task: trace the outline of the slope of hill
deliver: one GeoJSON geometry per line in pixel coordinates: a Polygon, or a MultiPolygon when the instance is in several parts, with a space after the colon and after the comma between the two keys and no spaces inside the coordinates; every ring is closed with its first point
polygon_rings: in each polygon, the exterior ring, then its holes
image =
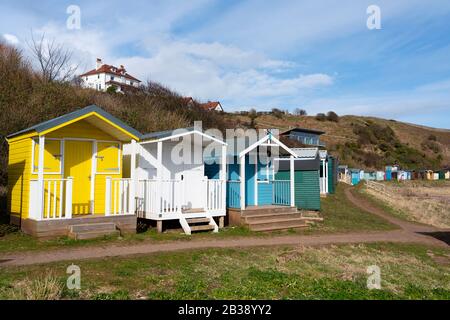
{"type": "Polygon", "coordinates": [[[296,127],[315,129],[326,132],[321,138],[331,153],[339,157],[341,162],[353,167],[358,167],[366,169],[379,169],[388,164],[397,163],[405,168],[412,169],[436,169],[450,165],[450,130],[442,129],[435,129],[402,122],[371,117],[349,116],[341,116],[338,122],[323,120],[321,121],[312,116],[297,116],[284,114],[276,116],[269,114],[259,115],[252,121],[248,115],[226,114],[227,127],[233,127],[237,126],[263,128],[277,128],[281,131],[296,127]]]}

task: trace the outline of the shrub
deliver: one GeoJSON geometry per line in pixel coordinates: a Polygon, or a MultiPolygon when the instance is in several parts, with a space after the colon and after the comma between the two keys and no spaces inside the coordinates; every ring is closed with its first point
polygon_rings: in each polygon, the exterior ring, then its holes
{"type": "Polygon", "coordinates": [[[339,122],[339,117],[335,112],[331,111],[329,111],[326,116],[328,121],[337,122],[339,122]]]}
{"type": "Polygon", "coordinates": [[[294,111],[294,115],[301,116],[306,116],[307,114],[306,110],[298,108],[295,108],[294,111]]]}
{"type": "Polygon", "coordinates": [[[112,85],[108,87],[106,91],[106,92],[110,94],[113,94],[117,93],[117,89],[119,89],[114,85],[112,85]]]}
{"type": "Polygon", "coordinates": [[[323,113],[318,113],[315,117],[316,120],[321,121],[326,121],[327,119],[326,115],[323,113]]]}
{"type": "Polygon", "coordinates": [[[275,116],[277,118],[282,118],[284,113],[283,111],[277,108],[272,108],[271,112],[273,116],[275,116]]]}
{"type": "Polygon", "coordinates": [[[437,137],[433,134],[431,134],[428,136],[428,140],[433,141],[437,141],[437,137]]]}
{"type": "Polygon", "coordinates": [[[16,283],[11,290],[13,291],[11,295],[14,299],[19,300],[57,300],[61,298],[63,291],[63,285],[58,279],[58,278],[51,274],[42,277],[31,280],[27,278],[23,280],[16,283]]]}

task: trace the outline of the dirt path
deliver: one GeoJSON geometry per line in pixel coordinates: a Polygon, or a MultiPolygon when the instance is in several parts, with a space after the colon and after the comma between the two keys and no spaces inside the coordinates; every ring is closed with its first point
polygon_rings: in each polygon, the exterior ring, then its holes
{"type": "Polygon", "coordinates": [[[355,192],[353,188],[346,188],[345,193],[346,197],[357,207],[372,214],[376,215],[386,220],[392,224],[396,225],[404,231],[408,233],[417,235],[421,235],[425,236],[429,238],[433,238],[443,243],[450,244],[450,229],[441,229],[436,227],[413,222],[409,222],[393,216],[382,209],[374,205],[369,201],[365,198],[359,195],[355,192]]]}
{"type": "Polygon", "coordinates": [[[387,213],[379,207],[375,206],[369,201],[365,198],[359,195],[355,192],[353,188],[346,188],[345,193],[346,197],[351,201],[353,205],[363,210],[378,216],[399,227],[403,230],[410,232],[416,233],[425,232],[437,232],[442,230],[435,227],[407,221],[397,218],[387,213]]]}
{"type": "Polygon", "coordinates": [[[377,232],[352,233],[325,235],[302,235],[276,236],[268,238],[252,237],[230,238],[226,239],[205,241],[206,240],[177,241],[162,243],[151,243],[127,245],[123,246],[113,245],[51,250],[40,252],[28,252],[4,254],[0,254],[0,266],[16,266],[66,261],[74,263],[80,260],[112,257],[137,255],[184,250],[215,248],[243,248],[265,246],[272,246],[295,245],[316,246],[334,244],[368,243],[377,242],[416,243],[447,247],[446,243],[442,241],[438,237],[430,236],[430,233],[438,233],[443,231],[435,228],[402,221],[387,214],[382,210],[372,205],[365,199],[352,193],[350,187],[344,192],[351,202],[362,209],[385,219],[401,228],[400,230],[377,232]]]}

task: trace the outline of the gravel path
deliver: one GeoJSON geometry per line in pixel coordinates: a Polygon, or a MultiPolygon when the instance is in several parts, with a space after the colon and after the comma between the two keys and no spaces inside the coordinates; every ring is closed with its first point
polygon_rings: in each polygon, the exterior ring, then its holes
{"type": "Polygon", "coordinates": [[[48,263],[62,261],[74,263],[80,260],[124,256],[129,256],[184,250],[215,248],[244,248],[266,246],[301,245],[310,246],[316,246],[334,244],[348,244],[382,242],[411,243],[418,243],[445,247],[449,246],[445,242],[429,234],[450,234],[450,230],[443,230],[432,227],[406,222],[391,216],[354,193],[348,188],[345,193],[349,200],[357,206],[372,214],[379,216],[400,227],[400,230],[376,232],[360,232],[340,234],[320,235],[302,235],[274,236],[269,238],[251,237],[232,238],[217,240],[207,240],[175,241],[163,243],[152,243],[125,245],[112,245],[60,249],[37,252],[25,252],[5,254],[0,254],[0,266],[17,266],[48,263]]]}

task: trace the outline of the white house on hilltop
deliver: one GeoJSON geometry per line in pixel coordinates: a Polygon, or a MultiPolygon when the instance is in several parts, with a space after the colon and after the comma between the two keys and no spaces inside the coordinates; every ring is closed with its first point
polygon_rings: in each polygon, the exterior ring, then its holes
{"type": "Polygon", "coordinates": [[[121,93],[138,88],[141,81],[127,73],[123,65],[118,68],[111,65],[103,64],[101,59],[97,58],[96,64],[96,68],[85,73],[79,76],[81,80],[82,87],[94,89],[100,91],[106,91],[109,87],[114,86],[117,88],[117,92],[121,92],[121,93]]]}

